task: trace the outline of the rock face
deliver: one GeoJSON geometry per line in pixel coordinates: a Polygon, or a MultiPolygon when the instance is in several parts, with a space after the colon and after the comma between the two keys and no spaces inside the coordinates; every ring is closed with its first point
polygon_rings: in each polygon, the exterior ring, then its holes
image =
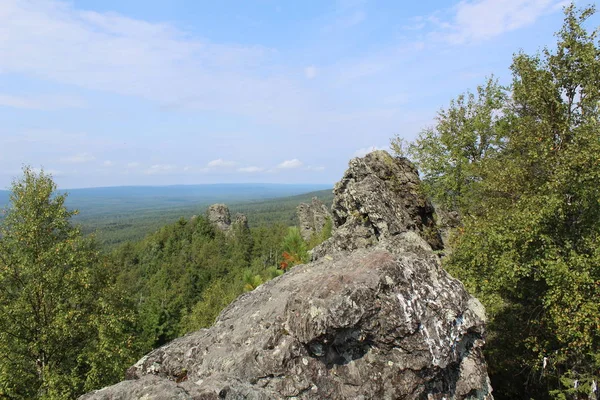
{"type": "Polygon", "coordinates": [[[207,215],[209,222],[222,231],[227,233],[231,232],[233,227],[238,226],[244,229],[248,229],[248,222],[247,217],[243,214],[237,213],[232,224],[229,208],[224,204],[214,204],[209,207],[207,211],[207,215]]]}
{"type": "Polygon", "coordinates": [[[406,246],[420,245],[420,241],[409,239],[418,236],[427,242],[426,250],[438,250],[443,247],[441,238],[433,218],[434,209],[430,202],[420,191],[420,182],[416,168],[406,159],[396,159],[384,151],[374,151],[364,157],[351,160],[342,180],[335,185],[332,209],[334,230],[332,237],[312,252],[315,259],[332,252],[384,245],[396,252],[407,251],[406,246]]]}
{"type": "Polygon", "coordinates": [[[248,224],[248,220],[245,214],[237,213],[232,224],[232,226],[238,226],[242,229],[247,229],[249,228],[248,224]]]}
{"type": "Polygon", "coordinates": [[[86,399],[328,399],[493,399],[483,355],[485,313],[481,303],[467,293],[462,284],[443,270],[431,245],[439,246],[430,204],[419,195],[416,171],[407,161],[377,152],[352,161],[344,179],[336,186],[333,214],[337,229],[332,238],[321,246],[317,261],[302,265],[240,297],[223,311],[213,327],[189,334],[151,352],[128,370],[128,380],[82,397],[86,399]],[[359,229],[354,236],[351,229],[359,229]]]}
{"type": "Polygon", "coordinates": [[[231,224],[231,220],[229,208],[224,204],[214,204],[209,207],[207,211],[207,215],[209,222],[215,226],[222,231],[227,231],[231,224]]]}
{"type": "Polygon", "coordinates": [[[297,215],[300,227],[300,232],[304,240],[308,241],[313,234],[319,234],[322,230],[326,222],[327,218],[331,218],[331,215],[325,205],[317,198],[313,197],[310,204],[302,203],[297,207],[297,215]]]}

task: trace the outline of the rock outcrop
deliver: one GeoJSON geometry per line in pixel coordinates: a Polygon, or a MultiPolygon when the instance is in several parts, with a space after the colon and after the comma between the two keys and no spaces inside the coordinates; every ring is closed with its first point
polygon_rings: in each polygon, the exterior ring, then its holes
{"type": "Polygon", "coordinates": [[[227,205],[223,204],[214,204],[208,207],[207,214],[208,221],[220,230],[227,233],[231,232],[232,228],[238,226],[243,229],[248,229],[248,218],[243,214],[237,212],[232,224],[230,211],[227,205]]]}
{"type": "Polygon", "coordinates": [[[297,207],[297,216],[299,221],[300,233],[305,241],[309,241],[312,235],[321,233],[325,224],[327,219],[332,217],[326,206],[316,197],[313,197],[310,204],[302,203],[297,207]]]}
{"type": "Polygon", "coordinates": [[[241,228],[242,229],[247,229],[249,228],[248,224],[248,220],[246,215],[240,213],[236,213],[232,226],[237,226],[241,228]]]}
{"type": "Polygon", "coordinates": [[[220,230],[225,232],[225,231],[229,230],[231,223],[231,218],[229,208],[224,204],[214,204],[208,207],[207,213],[208,221],[220,230]]]}
{"type": "Polygon", "coordinates": [[[438,250],[444,247],[433,217],[434,209],[429,200],[422,194],[417,169],[406,159],[396,159],[384,151],[374,151],[361,158],[352,159],[341,181],[334,186],[334,198],[332,208],[334,231],[331,238],[313,250],[313,259],[319,258],[328,253],[344,250],[352,250],[382,245],[397,253],[416,249],[422,246],[425,251],[438,250]]]}
{"type": "Polygon", "coordinates": [[[300,266],[240,297],[223,311],[213,327],[189,334],[151,352],[128,370],[128,380],[81,397],[86,400],[113,399],[365,399],[493,399],[483,355],[485,312],[479,301],[469,295],[461,283],[443,270],[433,249],[440,247],[431,206],[419,193],[417,172],[407,160],[393,158],[384,152],[376,152],[350,162],[350,167],[336,188],[332,215],[337,228],[331,239],[322,245],[316,261],[300,266]]]}

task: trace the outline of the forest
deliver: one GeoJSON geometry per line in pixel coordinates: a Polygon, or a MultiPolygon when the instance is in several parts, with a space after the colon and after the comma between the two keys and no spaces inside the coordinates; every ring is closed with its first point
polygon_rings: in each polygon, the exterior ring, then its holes
{"type": "MultiPolygon", "coordinates": [[[[533,55],[517,52],[510,67],[513,81],[505,85],[492,76],[474,91],[459,96],[438,113],[435,125],[424,129],[413,143],[397,137],[390,141],[396,155],[410,158],[419,169],[423,183],[422,188],[441,212],[457,216],[446,228],[450,230],[450,247],[444,251],[443,266],[485,305],[489,317],[486,356],[495,399],[596,399],[600,373],[600,47],[597,31],[584,27],[595,9],[568,6],[555,46],[533,55]]],[[[331,224],[307,243],[302,238],[292,214],[301,197],[232,207],[249,215],[250,227],[239,223],[226,232],[218,231],[204,215],[186,216],[147,233],[142,239],[105,238],[103,244],[73,221],[78,212],[68,208],[51,175],[26,167],[11,188],[9,205],[0,224],[0,399],[68,399],[122,380],[125,369],[150,350],[184,334],[211,325],[219,312],[238,296],[308,260],[308,251],[331,235],[331,224]]]]}

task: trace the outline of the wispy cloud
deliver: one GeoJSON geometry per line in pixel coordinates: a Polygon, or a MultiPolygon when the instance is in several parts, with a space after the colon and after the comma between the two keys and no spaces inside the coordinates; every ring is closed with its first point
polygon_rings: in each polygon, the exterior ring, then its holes
{"type": "Polygon", "coordinates": [[[305,170],[310,171],[318,172],[326,170],[324,166],[308,166],[304,168],[305,170]]]}
{"type": "Polygon", "coordinates": [[[316,67],[314,66],[306,66],[304,70],[305,77],[308,79],[312,79],[316,77],[318,72],[316,67]]]}
{"type": "Polygon", "coordinates": [[[276,168],[281,169],[292,169],[301,167],[303,164],[300,160],[296,159],[290,159],[292,160],[287,160],[279,164],[276,168]]]}
{"type": "Polygon", "coordinates": [[[344,0],[336,2],[336,10],[335,15],[331,22],[326,25],[323,30],[326,32],[341,31],[352,28],[360,24],[367,19],[367,15],[364,9],[365,1],[363,0],[344,0]]]}
{"type": "Polygon", "coordinates": [[[534,23],[538,18],[548,13],[557,11],[560,5],[564,4],[564,0],[476,0],[472,1],[462,1],[453,9],[453,14],[448,20],[435,16],[430,17],[428,21],[436,25],[438,29],[434,34],[434,36],[452,44],[460,44],[483,41],[534,23]]]}
{"type": "MultiPolygon", "coordinates": [[[[0,5],[0,67],[3,72],[15,73],[87,89],[139,97],[157,102],[167,108],[199,109],[231,112],[261,120],[273,121],[273,114],[283,118],[308,107],[316,108],[301,84],[285,74],[265,74],[264,70],[276,64],[277,51],[265,47],[215,43],[196,37],[169,24],[148,22],[112,13],[78,10],[69,2],[53,0],[22,1],[16,0],[2,0],[0,5]]],[[[5,96],[3,103],[21,107],[41,107],[38,103],[29,99],[5,96]]]]}
{"type": "Polygon", "coordinates": [[[176,167],[175,165],[167,164],[157,164],[153,165],[145,171],[145,173],[150,175],[168,173],[173,171],[177,168],[176,167]]]}
{"type": "Polygon", "coordinates": [[[106,160],[103,162],[103,166],[108,167],[114,166],[114,163],[110,160],[106,160]]]}
{"type": "Polygon", "coordinates": [[[367,154],[374,151],[379,150],[387,150],[387,147],[369,146],[370,147],[361,148],[355,151],[356,152],[352,155],[355,157],[363,157],[367,154]]]}
{"type": "Polygon", "coordinates": [[[130,162],[126,164],[127,168],[138,168],[140,165],[140,163],[138,162],[130,162]]]}
{"type": "Polygon", "coordinates": [[[60,162],[65,163],[83,163],[92,161],[96,159],[95,156],[92,155],[88,153],[80,153],[74,155],[60,158],[60,162]]]}
{"type": "Polygon", "coordinates": [[[238,168],[238,170],[237,171],[245,173],[255,173],[264,171],[264,168],[255,166],[247,166],[249,167],[244,167],[238,168]]]}
{"type": "Polygon", "coordinates": [[[67,108],[81,108],[85,107],[85,102],[82,98],[58,95],[32,95],[28,96],[4,94],[0,94],[0,106],[24,109],[47,110],[53,110],[67,108]]]}
{"type": "Polygon", "coordinates": [[[238,164],[234,161],[226,160],[219,158],[208,162],[207,167],[212,168],[229,168],[234,167],[238,164]]]}

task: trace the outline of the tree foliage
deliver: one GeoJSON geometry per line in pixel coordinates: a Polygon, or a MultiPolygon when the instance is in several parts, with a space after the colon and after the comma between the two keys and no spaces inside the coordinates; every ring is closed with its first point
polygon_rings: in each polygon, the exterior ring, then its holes
{"type": "Polygon", "coordinates": [[[493,76],[483,85],[477,87],[476,93],[468,92],[451,101],[449,108],[440,110],[436,119],[436,126],[425,129],[414,143],[406,144],[403,138],[397,136],[392,140],[391,147],[400,156],[407,155],[416,162],[420,169],[426,189],[435,202],[447,208],[467,212],[473,209],[479,197],[480,184],[483,178],[482,162],[492,157],[502,148],[503,138],[498,128],[503,121],[503,109],[507,98],[506,91],[493,76]]]}
{"type": "Polygon", "coordinates": [[[491,80],[475,97],[461,97],[439,115],[436,127],[423,133],[410,149],[423,174],[428,192],[442,203],[460,212],[464,224],[457,230],[452,255],[445,260],[447,268],[484,302],[490,315],[488,355],[495,398],[547,398],[570,399],[593,398],[592,388],[600,381],[600,127],[600,46],[596,30],[589,33],[583,26],[595,10],[591,7],[579,10],[572,5],[565,9],[564,25],[558,33],[556,49],[544,49],[539,55],[515,54],[511,68],[514,80],[505,92],[491,80]]]}
{"type": "Polygon", "coordinates": [[[131,360],[131,348],[127,345],[129,316],[122,294],[114,290],[110,274],[98,253],[92,239],[84,239],[77,228],[70,224],[70,218],[76,213],[64,207],[65,195],[55,194],[56,187],[50,176],[42,172],[38,174],[26,166],[23,178],[12,183],[11,204],[0,227],[0,398],[17,399],[45,398],[50,399],[72,398],[85,391],[120,380],[125,367],[131,360]]]}

